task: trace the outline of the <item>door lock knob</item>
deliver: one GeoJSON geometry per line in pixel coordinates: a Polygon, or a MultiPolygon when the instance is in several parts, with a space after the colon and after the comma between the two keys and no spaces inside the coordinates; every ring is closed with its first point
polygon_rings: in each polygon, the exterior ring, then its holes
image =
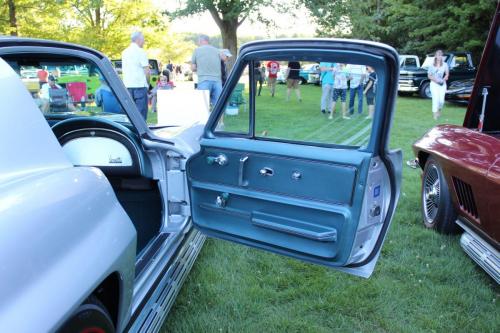
{"type": "Polygon", "coordinates": [[[229,198],[229,194],[227,193],[222,193],[222,194],[217,196],[216,198],[215,205],[219,208],[225,208],[228,200],[229,198]]]}

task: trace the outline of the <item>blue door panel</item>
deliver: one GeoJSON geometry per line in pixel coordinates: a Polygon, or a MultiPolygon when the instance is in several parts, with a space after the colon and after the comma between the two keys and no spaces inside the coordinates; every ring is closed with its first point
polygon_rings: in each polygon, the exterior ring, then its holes
{"type": "Polygon", "coordinates": [[[340,249],[352,240],[343,237],[353,225],[349,209],[340,206],[336,209],[322,210],[295,205],[286,203],[287,197],[281,197],[282,203],[267,200],[268,197],[261,198],[250,196],[252,192],[230,192],[228,188],[224,188],[225,192],[204,188],[197,183],[192,183],[192,203],[198,205],[194,211],[193,220],[196,221],[197,227],[205,231],[209,230],[223,233],[244,239],[258,239],[261,243],[280,248],[287,248],[298,253],[311,255],[341,264],[348,258],[338,256],[340,249]],[[224,195],[226,201],[224,207],[218,206],[216,201],[224,195]]]}
{"type": "Polygon", "coordinates": [[[243,187],[250,190],[280,194],[307,199],[347,205],[351,205],[357,176],[357,168],[351,165],[343,165],[326,161],[319,161],[286,157],[279,157],[261,154],[220,149],[206,149],[204,153],[190,161],[191,169],[205,169],[204,173],[198,173],[193,179],[194,181],[243,187]],[[217,158],[225,159],[225,163],[221,165],[216,162],[217,158]]]}
{"type": "MultiPolygon", "coordinates": [[[[364,192],[366,175],[368,171],[371,154],[343,149],[325,149],[321,147],[307,147],[302,157],[299,153],[302,147],[285,143],[265,142],[266,148],[260,153],[254,152],[246,148],[247,143],[245,139],[233,140],[233,148],[239,148],[243,150],[205,147],[197,154],[190,158],[187,167],[193,217],[196,227],[204,232],[240,242],[256,240],[264,247],[273,249],[275,252],[290,251],[298,256],[315,257],[321,263],[331,266],[343,266],[348,259],[358,224],[364,192]],[[273,175],[263,175],[259,172],[264,168],[273,169],[273,175]],[[293,177],[294,172],[299,172],[301,176],[297,179],[293,177]],[[272,155],[267,152],[273,151],[272,155]]],[[[226,139],[211,139],[204,142],[218,142],[226,139]]]]}

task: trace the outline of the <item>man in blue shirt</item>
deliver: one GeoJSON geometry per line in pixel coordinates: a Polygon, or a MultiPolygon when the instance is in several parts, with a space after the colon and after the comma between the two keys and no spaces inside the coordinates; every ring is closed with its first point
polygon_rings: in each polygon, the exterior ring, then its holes
{"type": "Polygon", "coordinates": [[[335,64],[327,62],[321,62],[319,65],[321,72],[322,93],[321,102],[321,112],[325,114],[327,112],[331,113],[332,97],[333,91],[334,77],[333,72],[335,64]]]}

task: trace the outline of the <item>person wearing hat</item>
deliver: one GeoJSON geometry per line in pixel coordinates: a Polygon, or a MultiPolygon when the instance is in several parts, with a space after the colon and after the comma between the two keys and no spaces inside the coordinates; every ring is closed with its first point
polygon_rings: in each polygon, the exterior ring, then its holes
{"type": "Polygon", "coordinates": [[[223,49],[222,48],[220,58],[221,56],[221,77],[222,85],[223,87],[227,79],[227,66],[226,61],[227,63],[228,58],[232,57],[232,55],[228,49],[223,49]]]}

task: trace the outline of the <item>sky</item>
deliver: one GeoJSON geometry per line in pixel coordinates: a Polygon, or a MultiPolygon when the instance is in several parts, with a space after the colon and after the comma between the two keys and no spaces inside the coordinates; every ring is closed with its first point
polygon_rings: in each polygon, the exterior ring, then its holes
{"type": "MultiPolygon", "coordinates": [[[[272,17],[276,21],[276,26],[268,29],[263,23],[246,21],[238,28],[238,36],[262,36],[270,38],[283,35],[291,37],[296,34],[306,37],[314,37],[316,26],[308,15],[305,8],[295,11],[295,17],[289,14],[278,13],[274,8],[268,8],[264,14],[268,17],[272,17]]],[[[203,33],[211,36],[220,34],[220,30],[209,13],[201,14],[186,18],[177,19],[172,22],[170,27],[172,31],[180,33],[184,32],[203,33]]],[[[169,0],[167,1],[155,0],[155,3],[161,8],[172,10],[178,6],[179,0],[169,0]]],[[[289,0],[281,0],[281,2],[286,2],[289,0]]]]}

